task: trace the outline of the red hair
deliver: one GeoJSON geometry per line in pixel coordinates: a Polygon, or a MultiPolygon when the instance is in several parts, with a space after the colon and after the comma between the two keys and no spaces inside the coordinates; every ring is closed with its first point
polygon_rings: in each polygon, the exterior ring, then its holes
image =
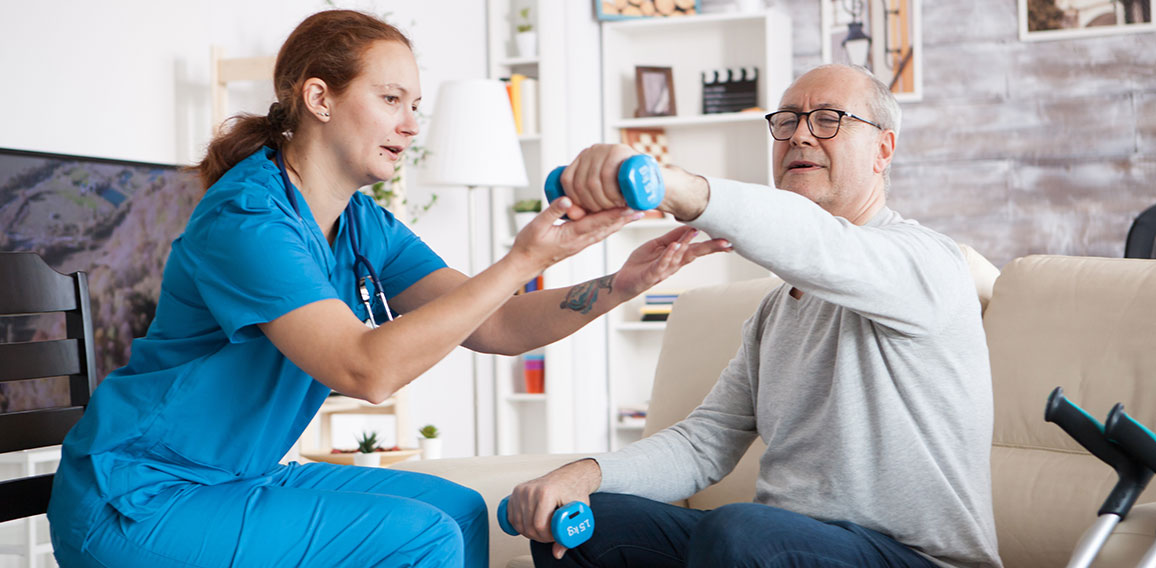
{"type": "Polygon", "coordinates": [[[362,56],[377,41],[396,41],[412,49],[409,39],[397,28],[370,15],[350,10],[327,10],[310,16],[298,25],[285,41],[276,58],[273,81],[277,100],[265,116],[243,113],[227,119],[222,125],[221,132],[210,142],[205,158],[194,167],[206,189],[240,161],[265,145],[280,149],[294,132],[304,111],[302,95],[303,83],[310,78],[322,79],[333,94],[340,95],[362,71],[362,56]]]}

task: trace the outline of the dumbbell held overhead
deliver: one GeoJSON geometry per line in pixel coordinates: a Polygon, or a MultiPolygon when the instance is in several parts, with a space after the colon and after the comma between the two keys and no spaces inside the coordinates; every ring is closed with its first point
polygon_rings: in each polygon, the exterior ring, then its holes
{"type": "MultiPolygon", "coordinates": [[[[660,168],[653,157],[643,154],[638,154],[626,159],[620,166],[617,178],[619,187],[628,206],[632,209],[642,211],[656,208],[662,202],[665,192],[664,184],[660,168]]],[[[561,183],[561,175],[566,166],[558,166],[548,175],[545,184],[545,192],[549,202],[563,196],[564,192],[561,183]]]]}
{"type": "MultiPolygon", "coordinates": [[[[592,512],[586,504],[580,501],[573,501],[555,510],[551,518],[550,526],[551,532],[556,542],[569,549],[575,548],[585,542],[592,536],[594,527],[594,520],[592,512]]],[[[515,537],[518,533],[510,523],[507,514],[507,506],[509,498],[507,495],[500,503],[497,510],[497,517],[501,530],[515,537]]]]}

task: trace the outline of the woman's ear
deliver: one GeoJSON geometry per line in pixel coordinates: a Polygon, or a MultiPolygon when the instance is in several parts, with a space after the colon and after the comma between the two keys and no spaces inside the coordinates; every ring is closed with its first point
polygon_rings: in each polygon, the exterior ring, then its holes
{"type": "Polygon", "coordinates": [[[314,77],[306,80],[302,89],[303,102],[308,113],[323,123],[329,121],[330,115],[330,96],[327,85],[323,80],[314,77]]]}

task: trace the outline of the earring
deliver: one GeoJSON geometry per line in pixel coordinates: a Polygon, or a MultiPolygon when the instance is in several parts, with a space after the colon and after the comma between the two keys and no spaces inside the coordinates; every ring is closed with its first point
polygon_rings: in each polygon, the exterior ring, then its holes
{"type": "Polygon", "coordinates": [[[327,118],[330,117],[330,113],[328,112],[320,112],[319,115],[320,116],[327,118]]]}

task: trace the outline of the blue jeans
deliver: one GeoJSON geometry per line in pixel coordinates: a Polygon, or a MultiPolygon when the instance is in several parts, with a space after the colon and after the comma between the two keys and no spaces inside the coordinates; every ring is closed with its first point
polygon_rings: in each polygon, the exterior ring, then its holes
{"type": "Polygon", "coordinates": [[[535,567],[810,567],[827,566],[853,568],[874,567],[906,567],[935,568],[932,563],[905,546],[879,533],[848,522],[821,522],[803,515],[756,503],[731,504],[709,511],[688,509],[629,495],[595,493],[591,498],[591,507],[595,520],[594,534],[589,541],[567,552],[559,562],[552,557],[552,544],[531,542],[535,567]]]}
{"type": "Polygon", "coordinates": [[[143,566],[167,568],[256,567],[339,567],[402,566],[452,568],[483,568],[488,562],[488,523],[485,503],[477,492],[434,476],[382,468],[368,468],[321,463],[286,467],[269,477],[242,480],[213,486],[190,485],[169,509],[141,521],[129,520],[107,505],[102,507],[83,544],[63,539],[53,530],[56,559],[63,568],[82,567],[89,568],[143,566]]]}

